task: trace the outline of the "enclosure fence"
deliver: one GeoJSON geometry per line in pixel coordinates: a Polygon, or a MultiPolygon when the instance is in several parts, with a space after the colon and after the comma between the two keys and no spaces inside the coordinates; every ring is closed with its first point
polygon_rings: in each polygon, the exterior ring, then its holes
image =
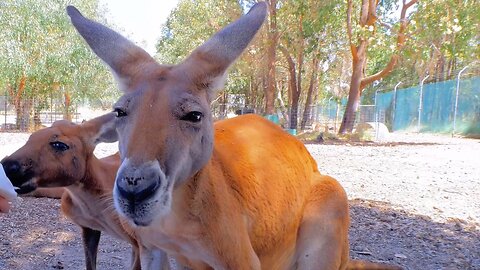
{"type": "Polygon", "coordinates": [[[15,105],[14,100],[10,97],[6,95],[0,97],[0,131],[31,131],[36,128],[49,125],[58,120],[65,119],[68,109],[68,115],[73,122],[81,122],[81,117],[77,110],[78,106],[71,106],[66,109],[62,100],[52,99],[47,103],[38,101],[33,98],[23,99],[15,105]]]}
{"type": "Polygon", "coordinates": [[[480,134],[480,77],[476,77],[467,79],[446,81],[417,86],[384,93],[379,93],[376,99],[377,101],[376,112],[384,111],[386,115],[385,122],[390,131],[405,130],[411,130],[421,132],[432,132],[470,134],[480,134]]]}
{"type": "MultiPolygon", "coordinates": [[[[468,79],[451,80],[427,84],[401,89],[394,88],[376,92],[372,100],[367,105],[366,98],[363,99],[356,116],[355,126],[361,123],[384,124],[390,132],[397,131],[405,131],[439,133],[472,134],[480,134],[480,77],[473,77],[468,79]]],[[[317,124],[329,131],[337,132],[342,120],[346,104],[346,97],[339,102],[331,98],[322,100],[311,108],[313,115],[310,123],[317,124]]],[[[311,129],[313,124],[309,124],[306,129],[311,129]]]]}
{"type": "MultiPolygon", "coordinates": [[[[390,132],[403,130],[419,132],[453,133],[464,134],[480,134],[480,77],[470,77],[472,78],[443,81],[401,89],[397,89],[400,84],[399,82],[394,89],[377,90],[372,100],[367,105],[366,98],[363,99],[356,116],[356,125],[367,122],[384,124],[390,132]]],[[[62,100],[50,100],[47,105],[33,99],[22,101],[22,107],[15,107],[13,101],[7,96],[0,96],[0,131],[31,131],[32,123],[36,123],[45,126],[65,117],[65,107],[62,100]]],[[[305,109],[301,106],[296,114],[299,130],[303,123],[304,129],[310,130],[314,129],[333,132],[338,132],[345,111],[346,97],[339,102],[332,98],[325,98],[316,104],[312,105],[306,120],[303,119],[305,109]]],[[[262,112],[250,106],[243,105],[244,101],[237,96],[234,101],[227,103],[219,103],[212,106],[213,115],[215,119],[229,118],[239,114],[262,112]]],[[[293,116],[289,108],[277,108],[277,112],[272,119],[289,130],[289,121],[293,116]]],[[[79,122],[90,117],[81,114],[75,105],[68,109],[72,121],[79,122]]]]}

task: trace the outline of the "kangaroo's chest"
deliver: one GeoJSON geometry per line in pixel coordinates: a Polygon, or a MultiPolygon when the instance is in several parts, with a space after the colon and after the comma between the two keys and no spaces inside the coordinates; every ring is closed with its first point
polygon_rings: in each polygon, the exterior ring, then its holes
{"type": "Polygon", "coordinates": [[[72,192],[67,190],[66,198],[62,198],[62,208],[67,217],[68,217],[75,223],[80,226],[89,228],[104,232],[119,239],[126,240],[130,238],[121,225],[117,214],[114,209],[113,202],[111,196],[100,196],[78,191],[72,192]]]}
{"type": "Polygon", "coordinates": [[[161,249],[178,260],[185,266],[187,266],[193,269],[203,269],[208,265],[204,262],[208,262],[214,260],[211,250],[204,244],[201,231],[202,229],[199,224],[193,221],[186,223],[171,217],[167,217],[158,222],[147,227],[136,227],[132,229],[134,231],[136,238],[141,245],[148,249],[161,249]]]}

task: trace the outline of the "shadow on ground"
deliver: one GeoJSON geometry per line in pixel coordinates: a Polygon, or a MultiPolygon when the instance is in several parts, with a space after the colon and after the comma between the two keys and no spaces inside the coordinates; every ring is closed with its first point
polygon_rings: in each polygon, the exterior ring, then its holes
{"type": "MultiPolygon", "coordinates": [[[[9,214],[0,214],[0,269],[17,270],[85,269],[84,254],[81,237],[80,228],[67,219],[60,211],[60,200],[43,198],[21,197],[21,202],[16,203],[9,214]]],[[[127,243],[115,239],[103,233],[100,240],[98,256],[98,268],[106,270],[121,269],[128,269],[131,249],[127,243]]]]}
{"type": "MultiPolygon", "coordinates": [[[[446,223],[438,223],[425,216],[413,215],[383,202],[356,199],[350,201],[351,221],[350,237],[352,258],[400,265],[410,270],[462,269],[469,270],[480,270],[480,225],[465,222],[461,220],[452,220],[446,223]]],[[[66,219],[59,211],[60,201],[46,198],[25,198],[7,215],[0,215],[0,269],[19,270],[56,269],[84,269],[84,257],[79,228],[66,219]]],[[[101,236],[98,260],[98,267],[105,270],[128,269],[130,257],[130,246],[105,235],[101,236]]]]}
{"type": "Polygon", "coordinates": [[[445,223],[434,222],[429,217],[411,214],[404,211],[395,209],[392,205],[382,202],[355,199],[350,201],[351,221],[350,235],[351,251],[352,258],[378,262],[384,262],[399,265],[407,269],[416,270],[455,269],[476,270],[480,269],[480,237],[479,224],[468,223],[462,220],[453,219],[445,223]]]}

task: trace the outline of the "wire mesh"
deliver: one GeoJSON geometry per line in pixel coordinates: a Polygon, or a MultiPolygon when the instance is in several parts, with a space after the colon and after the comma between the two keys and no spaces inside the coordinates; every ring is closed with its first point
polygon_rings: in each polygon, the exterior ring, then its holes
{"type": "MultiPolygon", "coordinates": [[[[423,86],[422,97],[420,95],[420,86],[411,87],[398,90],[394,96],[394,92],[380,93],[377,98],[378,102],[377,105],[380,110],[385,110],[390,118],[387,124],[392,131],[403,130],[416,130],[422,132],[453,132],[453,122],[455,114],[455,105],[457,80],[448,80],[448,81],[426,84],[423,86]],[[392,107],[395,102],[395,108],[392,107]]],[[[471,133],[480,134],[480,77],[459,80],[459,87],[458,103],[456,115],[456,132],[463,134],[471,133]]]]}

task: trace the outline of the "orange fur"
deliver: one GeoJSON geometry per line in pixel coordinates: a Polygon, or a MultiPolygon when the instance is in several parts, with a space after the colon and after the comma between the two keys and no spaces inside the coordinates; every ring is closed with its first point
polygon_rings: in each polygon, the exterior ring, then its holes
{"type": "Polygon", "coordinates": [[[174,199],[172,212],[160,222],[146,228],[138,227],[134,229],[143,245],[165,249],[169,253],[177,256],[177,259],[193,269],[210,269],[207,264],[216,269],[260,269],[279,269],[353,269],[391,269],[387,266],[369,263],[350,263],[348,259],[349,250],[348,237],[349,220],[347,196],[339,183],[334,179],[319,173],[315,162],[302,143],[270,122],[255,115],[247,115],[215,123],[215,141],[213,155],[209,163],[192,179],[174,191],[174,199]],[[309,243],[312,239],[322,245],[316,250],[311,250],[309,243]],[[311,255],[307,262],[302,257],[311,255]],[[184,250],[186,245],[190,246],[188,252],[184,250]]]}

